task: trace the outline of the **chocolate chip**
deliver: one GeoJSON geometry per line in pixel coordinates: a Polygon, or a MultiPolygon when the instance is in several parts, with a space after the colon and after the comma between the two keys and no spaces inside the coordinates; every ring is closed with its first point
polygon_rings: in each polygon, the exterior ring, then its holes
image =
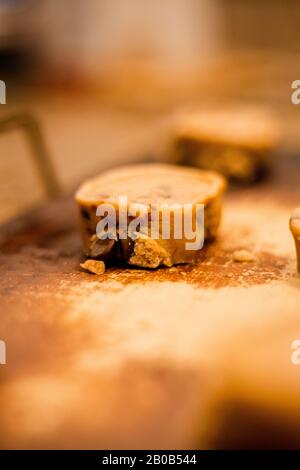
{"type": "Polygon", "coordinates": [[[87,220],[90,220],[90,214],[87,209],[82,208],[81,211],[82,217],[87,220]]]}

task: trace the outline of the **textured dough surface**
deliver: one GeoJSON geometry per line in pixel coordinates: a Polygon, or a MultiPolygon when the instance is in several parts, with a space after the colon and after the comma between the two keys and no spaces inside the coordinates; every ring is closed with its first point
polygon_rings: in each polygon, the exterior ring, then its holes
{"type": "MultiPolygon", "coordinates": [[[[184,236],[178,240],[174,234],[174,227],[175,215],[178,211],[182,212],[184,204],[191,204],[191,219],[194,225],[196,221],[196,204],[204,204],[204,239],[211,239],[216,236],[221,217],[221,200],[225,187],[225,180],[219,174],[188,168],[177,167],[171,165],[149,164],[132,166],[113,170],[83,184],[76,194],[76,199],[79,206],[82,237],[86,255],[93,258],[105,260],[120,260],[142,267],[155,268],[161,265],[170,266],[180,263],[192,262],[197,250],[187,250],[185,245],[188,240],[184,236]],[[97,206],[103,203],[112,205],[119,214],[123,203],[119,201],[119,196],[127,196],[128,207],[132,204],[143,204],[148,214],[149,224],[149,232],[134,240],[128,235],[126,239],[110,240],[99,240],[96,234],[96,226],[100,219],[96,214],[97,206]],[[167,240],[162,238],[162,215],[164,210],[159,205],[161,204],[170,209],[170,236],[167,240]],[[160,217],[158,231],[156,239],[151,234],[151,209],[156,205],[160,217]]],[[[130,218],[127,212],[128,222],[130,218]]]]}
{"type": "Polygon", "coordinates": [[[213,108],[178,112],[173,119],[173,128],[178,135],[198,138],[202,140],[217,142],[225,144],[234,144],[239,145],[245,148],[259,149],[266,148],[272,148],[277,145],[280,137],[280,133],[276,117],[270,110],[260,107],[237,107],[215,109],[213,108]]]}
{"type": "Polygon", "coordinates": [[[126,195],[129,202],[136,203],[150,204],[163,202],[185,204],[183,203],[203,202],[216,195],[218,191],[223,190],[225,184],[222,177],[212,172],[199,171],[191,168],[165,164],[142,164],[123,167],[103,173],[97,177],[88,181],[81,186],[76,194],[76,199],[78,203],[93,202],[118,202],[117,200],[120,195],[126,195]]]}

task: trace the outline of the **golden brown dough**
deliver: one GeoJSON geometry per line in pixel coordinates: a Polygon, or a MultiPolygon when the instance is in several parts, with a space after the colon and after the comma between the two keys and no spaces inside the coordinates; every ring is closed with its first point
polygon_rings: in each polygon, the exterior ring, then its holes
{"type": "MultiPolygon", "coordinates": [[[[101,260],[121,260],[133,265],[149,268],[155,268],[161,265],[170,266],[180,263],[193,262],[199,250],[187,249],[187,243],[192,241],[184,234],[180,239],[175,235],[174,224],[177,217],[181,217],[181,211],[185,204],[189,204],[191,208],[191,216],[194,228],[196,221],[196,209],[198,204],[204,204],[204,239],[209,240],[216,236],[220,221],[222,196],[225,188],[225,179],[216,173],[188,168],[157,164],[147,164],[124,167],[104,173],[98,177],[83,184],[76,193],[76,199],[79,207],[81,231],[85,253],[90,258],[101,260]],[[119,196],[126,196],[129,206],[141,205],[146,208],[146,217],[150,223],[146,233],[136,232],[136,239],[128,232],[124,240],[120,235],[120,228],[118,224],[118,216],[124,209],[120,202],[119,196]],[[96,214],[97,207],[103,203],[114,208],[117,214],[116,236],[112,239],[100,240],[96,232],[97,224],[103,217],[96,214]],[[169,226],[170,234],[168,238],[163,237],[162,222],[165,212],[164,206],[169,210],[169,226]],[[153,208],[158,211],[159,221],[156,231],[152,229],[151,217],[153,208]]],[[[133,219],[127,211],[127,223],[133,219]]]]}
{"type": "Polygon", "coordinates": [[[218,171],[231,180],[239,182],[248,183],[256,180],[267,172],[272,162],[272,154],[279,144],[279,134],[276,119],[269,111],[261,108],[232,108],[199,110],[180,112],[174,116],[169,125],[166,153],[168,161],[175,163],[185,164],[205,169],[218,171]]]}
{"type": "Polygon", "coordinates": [[[297,258],[298,270],[300,274],[300,207],[298,207],[298,208],[294,210],[290,219],[290,229],[294,238],[296,247],[297,258]]]}

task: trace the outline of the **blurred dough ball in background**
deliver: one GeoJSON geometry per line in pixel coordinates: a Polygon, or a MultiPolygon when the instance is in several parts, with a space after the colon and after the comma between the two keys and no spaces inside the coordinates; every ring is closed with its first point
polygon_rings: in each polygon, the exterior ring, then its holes
{"type": "Polygon", "coordinates": [[[232,103],[229,105],[202,107],[179,111],[166,120],[164,142],[160,145],[164,159],[170,162],[216,171],[221,173],[231,181],[242,183],[252,183],[266,175],[272,167],[274,154],[278,149],[281,134],[280,127],[276,113],[272,112],[272,108],[255,105],[237,104],[232,103]]]}

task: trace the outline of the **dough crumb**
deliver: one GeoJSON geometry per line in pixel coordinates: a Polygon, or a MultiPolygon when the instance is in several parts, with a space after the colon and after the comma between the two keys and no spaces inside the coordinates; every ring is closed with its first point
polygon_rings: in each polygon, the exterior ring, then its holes
{"type": "Polygon", "coordinates": [[[236,262],[253,262],[257,259],[256,258],[253,253],[252,253],[247,250],[241,249],[243,250],[236,250],[233,254],[233,260],[236,262]]]}
{"type": "Polygon", "coordinates": [[[87,260],[83,263],[80,264],[81,268],[94,274],[99,275],[103,274],[105,271],[105,265],[103,261],[92,260],[88,259],[90,260],[87,260]]]}
{"type": "Polygon", "coordinates": [[[174,264],[171,259],[172,253],[169,252],[163,244],[163,240],[156,240],[149,238],[139,237],[135,242],[134,251],[128,262],[130,264],[141,266],[147,268],[156,268],[161,265],[164,265],[169,267],[174,264]]]}

